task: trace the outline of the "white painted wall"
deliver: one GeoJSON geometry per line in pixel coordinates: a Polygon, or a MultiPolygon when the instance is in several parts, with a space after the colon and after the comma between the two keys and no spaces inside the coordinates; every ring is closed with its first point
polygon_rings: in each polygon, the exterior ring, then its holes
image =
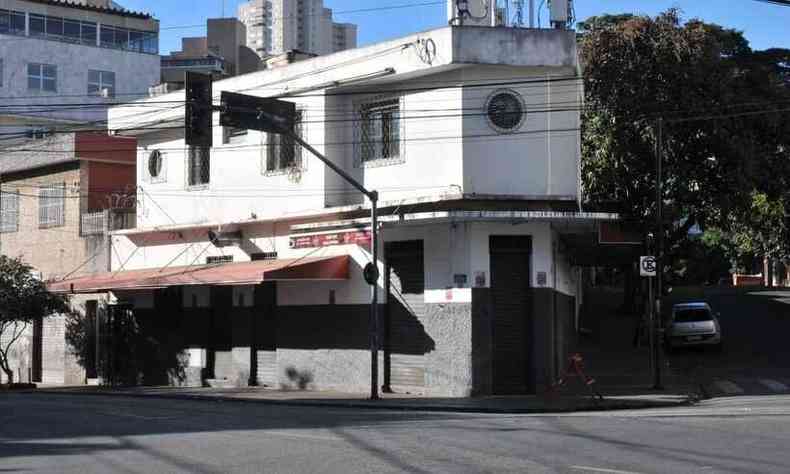
{"type": "Polygon", "coordinates": [[[575,109],[580,102],[578,95],[580,84],[576,81],[564,81],[573,72],[567,71],[560,74],[548,74],[546,70],[535,68],[490,67],[464,69],[464,78],[469,84],[527,81],[527,83],[509,86],[468,87],[464,89],[463,102],[464,111],[469,111],[463,120],[464,192],[469,193],[503,195],[578,197],[578,165],[580,161],[579,136],[579,112],[575,109]],[[487,99],[501,91],[515,92],[522,98],[526,107],[526,116],[521,126],[511,133],[502,133],[492,127],[485,113],[487,99]]]}

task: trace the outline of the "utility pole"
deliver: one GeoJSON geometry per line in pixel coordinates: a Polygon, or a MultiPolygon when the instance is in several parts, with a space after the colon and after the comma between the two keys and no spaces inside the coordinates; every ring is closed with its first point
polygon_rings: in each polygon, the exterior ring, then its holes
{"type": "Polygon", "coordinates": [[[656,263],[657,271],[656,280],[655,321],[651,330],[655,333],[654,339],[655,343],[653,349],[654,383],[654,389],[663,389],[661,369],[661,340],[663,333],[662,315],[661,308],[664,261],[663,254],[663,188],[662,165],[664,151],[663,134],[664,119],[659,117],[657,129],[656,172],[656,225],[657,229],[656,242],[656,263]]]}

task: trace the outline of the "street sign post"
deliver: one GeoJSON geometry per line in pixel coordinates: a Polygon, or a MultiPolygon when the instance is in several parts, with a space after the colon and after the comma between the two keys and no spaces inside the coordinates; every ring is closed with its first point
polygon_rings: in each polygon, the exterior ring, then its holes
{"type": "Polygon", "coordinates": [[[655,277],[657,272],[656,258],[653,256],[640,256],[640,276],[645,277],[655,277]]]}
{"type": "Polygon", "coordinates": [[[648,315],[650,330],[649,335],[651,368],[654,376],[654,388],[661,389],[660,379],[661,381],[660,352],[660,336],[658,328],[661,316],[657,305],[654,305],[653,290],[653,281],[657,274],[657,262],[655,256],[641,256],[639,262],[640,276],[648,278],[648,315]]]}

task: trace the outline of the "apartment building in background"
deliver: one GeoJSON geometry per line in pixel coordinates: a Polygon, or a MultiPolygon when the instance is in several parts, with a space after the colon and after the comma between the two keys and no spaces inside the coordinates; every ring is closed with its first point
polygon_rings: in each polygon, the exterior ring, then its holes
{"type": "Polygon", "coordinates": [[[256,71],[261,68],[263,62],[257,54],[247,46],[247,29],[244,23],[235,18],[207,19],[207,35],[203,37],[192,37],[182,38],[182,49],[161,57],[161,83],[172,89],[182,88],[186,71],[196,72],[211,75],[215,80],[256,71]]]}
{"type": "Polygon", "coordinates": [[[57,124],[72,124],[89,123],[103,127],[107,114],[105,105],[120,98],[131,99],[146,96],[149,87],[159,82],[158,21],[149,15],[123,9],[114,2],[98,0],[85,0],[70,2],[51,0],[4,0],[0,6],[0,94],[6,107],[0,114],[0,125],[6,133],[14,132],[27,133],[33,138],[57,124]]]}
{"type": "Polygon", "coordinates": [[[247,44],[262,58],[295,50],[317,55],[323,55],[357,47],[357,26],[349,23],[334,23],[332,10],[324,7],[324,0],[252,0],[238,6],[238,17],[247,27],[247,44]]]}

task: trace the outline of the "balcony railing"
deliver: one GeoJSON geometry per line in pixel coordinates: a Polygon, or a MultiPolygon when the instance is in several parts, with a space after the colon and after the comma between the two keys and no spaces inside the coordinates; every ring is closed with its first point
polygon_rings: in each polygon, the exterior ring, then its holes
{"type": "Polygon", "coordinates": [[[81,214],[80,229],[80,236],[88,236],[103,235],[111,231],[135,228],[136,212],[134,209],[108,209],[108,210],[86,213],[81,214]]]}

